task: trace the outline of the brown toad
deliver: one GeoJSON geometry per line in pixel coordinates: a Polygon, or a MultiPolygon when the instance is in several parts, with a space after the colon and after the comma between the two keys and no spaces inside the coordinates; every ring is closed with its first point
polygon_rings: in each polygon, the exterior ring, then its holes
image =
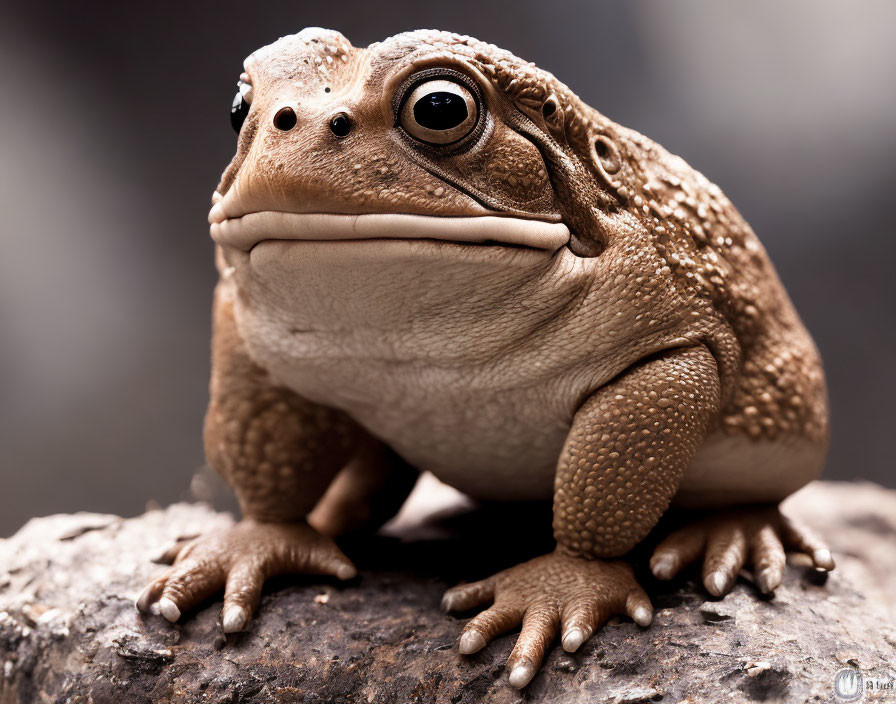
{"type": "Polygon", "coordinates": [[[651,623],[653,607],[623,557],[643,540],[671,505],[711,511],[661,542],[650,565],[656,576],[669,579],[689,563],[702,558],[704,583],[714,596],[729,592],[741,567],[749,563],[763,592],[781,584],[785,547],[809,553],[820,570],[834,567],[828,549],[780,515],[777,503],[818,475],[825,459],[828,415],[821,361],[758,239],[716,185],[650,140],[603,117],[549,74],[511,54],[468,37],[433,31],[409,32],[359,50],[337,32],[307,28],[249,56],[232,113],[239,146],[213,197],[210,220],[220,274],[214,305],[213,372],[204,439],[209,462],[234,486],[245,518],[231,531],[194,540],[171,551],[174,566],[148,587],[137,604],[145,611],[154,601],[172,622],[197,601],[225,589],[224,631],[246,627],[266,577],[286,571],[354,576],[355,569],[330,538],[349,531],[375,528],[399,508],[420,469],[480,500],[553,499],[555,551],[474,584],[454,588],[445,595],[446,609],[468,609],[493,603],[464,628],[460,652],[475,652],[499,633],[523,625],[508,665],[512,685],[528,684],[556,635],[573,652],[613,613],[627,613],[642,626],[651,623]]]}

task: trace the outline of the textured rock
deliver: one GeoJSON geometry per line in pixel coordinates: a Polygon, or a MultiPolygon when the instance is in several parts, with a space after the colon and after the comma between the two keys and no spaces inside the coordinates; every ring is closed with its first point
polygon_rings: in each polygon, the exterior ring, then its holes
{"type": "Polygon", "coordinates": [[[544,530],[550,515],[543,506],[470,510],[466,502],[429,484],[382,537],[345,546],[362,571],[358,581],[344,586],[318,579],[285,578],[270,584],[250,632],[225,639],[219,627],[220,601],[212,602],[177,625],[137,614],[132,601],[158,567],[149,561],[174,539],[231,523],[230,517],[200,505],[181,504],[126,520],[107,515],[80,514],[34,519],[0,547],[0,704],[42,702],[268,702],[407,702],[460,704],[470,702],[653,702],[832,701],[835,672],[853,665],[880,677],[891,677],[896,666],[896,493],[866,484],[815,484],[791,500],[788,511],[813,526],[831,542],[839,560],[838,571],[824,583],[805,567],[791,565],[784,586],[773,600],[759,599],[747,578],[723,601],[710,600],[693,581],[662,585],[643,578],[658,611],[654,627],[644,630],[621,618],[610,623],[575,656],[555,648],[531,686],[522,693],[508,687],[503,665],[515,637],[506,636],[474,658],[458,655],[455,642],[463,622],[438,611],[442,589],[460,580],[477,578],[550,547],[544,530]]]}

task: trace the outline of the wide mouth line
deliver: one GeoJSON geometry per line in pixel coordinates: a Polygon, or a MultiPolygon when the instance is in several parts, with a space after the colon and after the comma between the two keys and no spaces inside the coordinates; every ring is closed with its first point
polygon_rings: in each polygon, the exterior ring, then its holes
{"type": "Polygon", "coordinates": [[[481,241],[469,241],[420,236],[418,237],[374,237],[334,239],[308,239],[304,238],[300,240],[287,238],[267,237],[251,245],[248,251],[250,254],[257,246],[267,243],[301,242],[311,244],[338,243],[393,243],[402,242],[412,244],[440,244],[476,248],[497,248],[515,250],[522,252],[545,253],[545,249],[524,244],[503,242],[495,240],[481,241]]]}
{"type": "Polygon", "coordinates": [[[263,240],[299,241],[330,241],[407,239],[457,242],[463,244],[500,245],[552,252],[567,244],[570,238],[569,228],[561,222],[495,215],[455,216],[426,215],[399,213],[372,213],[350,214],[328,213],[301,213],[266,210],[211,221],[210,234],[216,243],[247,251],[263,240]]]}

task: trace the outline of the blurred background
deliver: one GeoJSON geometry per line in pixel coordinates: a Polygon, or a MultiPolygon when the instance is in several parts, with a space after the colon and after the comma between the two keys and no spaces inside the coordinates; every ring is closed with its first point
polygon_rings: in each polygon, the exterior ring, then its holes
{"type": "Polygon", "coordinates": [[[891,435],[896,417],[896,287],[893,201],[896,182],[896,41],[896,2],[804,0],[719,3],[714,0],[573,2],[454,0],[450,3],[342,1],[59,2],[7,3],[0,32],[4,100],[0,112],[0,245],[0,536],[10,534],[32,515],[81,510],[136,514],[150,501],[165,503],[187,496],[190,479],[202,464],[201,425],[207,394],[210,296],[215,277],[206,219],[210,195],[236,144],[228,113],[243,58],[260,46],[312,24],[340,30],[358,47],[406,29],[429,27],[463,32],[497,44],[555,73],[595,108],[681,155],[722,187],[761,237],[826,361],[833,412],[833,441],[826,477],[840,479],[866,478],[896,487],[891,435]]]}

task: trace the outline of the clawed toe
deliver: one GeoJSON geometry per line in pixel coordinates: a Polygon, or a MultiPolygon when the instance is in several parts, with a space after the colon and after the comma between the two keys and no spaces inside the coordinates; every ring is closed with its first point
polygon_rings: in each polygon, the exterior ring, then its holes
{"type": "Polygon", "coordinates": [[[222,614],[222,628],[225,633],[235,633],[243,630],[248,623],[250,615],[246,608],[238,605],[231,604],[224,607],[222,614]]]}
{"type": "Polygon", "coordinates": [[[787,550],[805,553],[810,556],[817,570],[828,571],[834,568],[834,561],[828,548],[809,531],[796,525],[776,509],[759,508],[736,511],[702,520],[673,533],[656,548],[650,563],[651,570],[655,577],[662,580],[672,579],[686,567],[703,558],[702,578],[706,591],[718,598],[725,597],[733,588],[740,572],[745,566],[752,569],[757,588],[764,594],[773,594],[783,583],[787,550]]]}
{"type": "Polygon", "coordinates": [[[441,602],[442,609],[447,612],[464,611],[480,606],[489,602],[494,598],[494,577],[478,582],[460,585],[446,591],[441,602]]]}
{"type": "Polygon", "coordinates": [[[152,607],[158,600],[164,588],[167,578],[167,573],[165,576],[155,579],[148,585],[137,599],[135,604],[137,609],[142,613],[151,613],[152,607]]]}
{"type": "Polygon", "coordinates": [[[463,632],[459,640],[459,652],[462,654],[473,654],[484,648],[487,643],[486,639],[480,632],[473,630],[468,630],[463,632]]]}
{"type": "Polygon", "coordinates": [[[238,632],[246,628],[259,602],[264,581],[269,577],[290,572],[331,575],[346,580],[356,575],[355,567],[330,540],[303,523],[287,524],[267,524],[244,521],[227,531],[190,541],[182,541],[164,555],[175,559],[174,565],[150,583],[137,599],[136,608],[144,613],[158,612],[171,623],[178,621],[183,613],[224,589],[224,604],[221,615],[222,630],[226,633],[238,632]]]}
{"type": "Polygon", "coordinates": [[[560,634],[563,649],[570,653],[578,650],[609,617],[617,613],[627,613],[638,625],[647,626],[652,622],[653,610],[648,597],[636,582],[631,568],[622,563],[576,558],[555,552],[502,572],[486,580],[456,587],[447,591],[441,604],[446,611],[463,611],[490,603],[491,605],[469,621],[460,636],[458,648],[461,654],[468,655],[480,651],[493,639],[519,626],[520,634],[507,662],[508,682],[517,689],[527,686],[537,672],[549,647],[560,634]]]}
{"type": "Polygon", "coordinates": [[[812,552],[812,558],[816,569],[820,571],[831,571],[835,569],[835,562],[829,549],[825,548],[820,548],[812,552]]]}
{"type": "Polygon", "coordinates": [[[563,635],[561,640],[561,644],[564,650],[570,653],[576,652],[581,646],[591,635],[591,629],[585,629],[575,626],[568,629],[563,635]]]}
{"type": "Polygon", "coordinates": [[[169,621],[173,623],[178,621],[181,615],[181,611],[173,599],[167,597],[163,597],[159,600],[158,604],[161,615],[165,617],[169,621]]]}

